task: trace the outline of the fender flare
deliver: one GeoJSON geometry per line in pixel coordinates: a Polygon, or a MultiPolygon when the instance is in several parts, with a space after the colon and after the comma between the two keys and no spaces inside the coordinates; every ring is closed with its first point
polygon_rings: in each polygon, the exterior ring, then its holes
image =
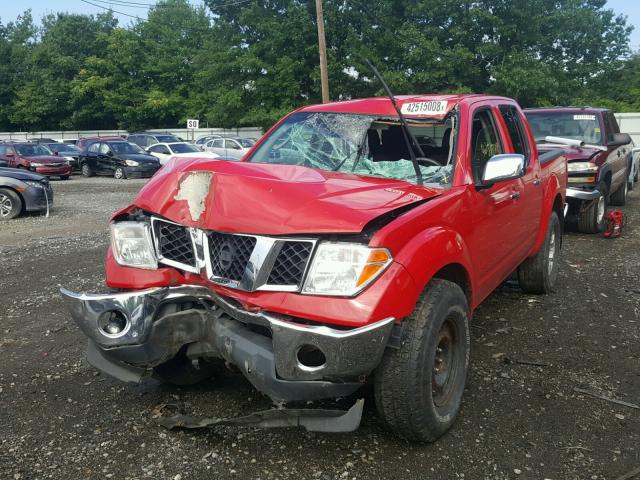
{"type": "MultiPolygon", "coordinates": [[[[611,166],[608,164],[604,164],[600,170],[598,176],[597,181],[598,183],[604,179],[608,173],[611,173],[611,166]]],[[[610,189],[610,184],[609,187],[610,189]]]]}
{"type": "MultiPolygon", "coordinates": [[[[473,310],[475,303],[474,273],[468,247],[460,234],[451,228],[440,226],[434,226],[423,230],[406,243],[394,260],[402,265],[409,273],[418,287],[418,296],[439,271],[448,266],[455,265],[463,269],[466,277],[466,287],[470,309],[473,310]]],[[[411,299],[415,304],[419,298],[411,299]]]]}

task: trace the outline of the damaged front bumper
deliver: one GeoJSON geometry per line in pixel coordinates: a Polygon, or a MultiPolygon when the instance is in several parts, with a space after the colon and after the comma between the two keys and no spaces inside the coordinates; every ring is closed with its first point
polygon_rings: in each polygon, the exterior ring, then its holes
{"type": "Polygon", "coordinates": [[[566,195],[567,201],[571,200],[580,201],[591,201],[595,200],[600,197],[601,193],[598,189],[591,189],[593,190],[574,188],[566,188],[566,195]]]}
{"type": "Polygon", "coordinates": [[[343,329],[309,324],[301,320],[274,313],[249,311],[206,287],[184,285],[104,294],[76,293],[62,289],[73,319],[89,338],[88,359],[97,368],[123,381],[137,382],[155,367],[171,359],[184,347],[189,358],[219,358],[236,366],[255,387],[275,401],[292,401],[342,397],[355,392],[362,384],[365,377],[379,364],[393,328],[394,318],[387,318],[361,328],[343,329]],[[108,328],[111,322],[118,326],[115,330],[108,328]]]}

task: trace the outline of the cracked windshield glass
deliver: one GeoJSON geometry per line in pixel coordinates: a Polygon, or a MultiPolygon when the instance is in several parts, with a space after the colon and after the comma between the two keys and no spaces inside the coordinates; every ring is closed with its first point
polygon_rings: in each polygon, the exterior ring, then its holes
{"type": "MultiPolygon", "coordinates": [[[[404,136],[403,129],[398,118],[338,113],[296,113],[288,118],[256,151],[250,158],[249,162],[296,165],[325,170],[402,180],[416,184],[416,174],[404,136]]],[[[455,115],[450,115],[443,120],[429,119],[409,120],[409,127],[423,150],[423,157],[416,153],[424,184],[445,188],[450,186],[453,172],[453,149],[456,144],[455,115]]]]}

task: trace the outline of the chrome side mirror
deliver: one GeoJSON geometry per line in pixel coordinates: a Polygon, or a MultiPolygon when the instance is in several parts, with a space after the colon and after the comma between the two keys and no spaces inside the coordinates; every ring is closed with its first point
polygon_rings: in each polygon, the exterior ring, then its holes
{"type": "Polygon", "coordinates": [[[482,186],[489,186],[495,183],[521,177],[524,173],[525,169],[525,157],[520,154],[499,154],[491,157],[487,162],[484,169],[482,180],[482,186]]]}

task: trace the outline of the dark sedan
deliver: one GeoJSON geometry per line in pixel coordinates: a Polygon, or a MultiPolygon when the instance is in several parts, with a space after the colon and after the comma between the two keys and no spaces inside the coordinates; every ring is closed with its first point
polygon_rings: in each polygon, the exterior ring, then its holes
{"type": "Polygon", "coordinates": [[[53,202],[53,191],[47,177],[23,169],[7,168],[0,167],[0,221],[12,219],[23,212],[38,211],[46,210],[52,206],[53,202]]]}
{"type": "Polygon", "coordinates": [[[54,154],[63,158],[71,165],[74,170],[80,170],[79,161],[79,157],[82,150],[75,145],[63,143],[44,143],[44,145],[50,149],[54,154]]]}
{"type": "Polygon", "coordinates": [[[80,156],[80,167],[83,175],[88,177],[95,175],[109,175],[119,179],[134,177],[147,178],[152,176],[160,167],[159,159],[146,153],[137,145],[124,141],[111,140],[92,143],[80,156]]]}

